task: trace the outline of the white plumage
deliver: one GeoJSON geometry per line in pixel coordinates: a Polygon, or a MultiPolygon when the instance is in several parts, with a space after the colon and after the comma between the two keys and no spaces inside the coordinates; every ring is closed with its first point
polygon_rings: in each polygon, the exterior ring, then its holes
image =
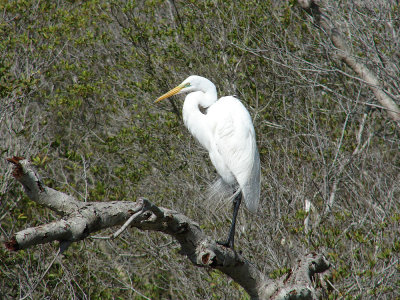
{"type": "MultiPolygon", "coordinates": [[[[183,117],[185,125],[191,133],[209,153],[210,159],[224,183],[234,188],[239,189],[238,193],[242,193],[247,208],[254,213],[257,209],[260,196],[260,160],[256,142],[255,133],[251,118],[247,110],[239,100],[232,96],[222,97],[218,101],[216,87],[212,82],[205,78],[193,75],[189,77],[178,86],[157,99],[156,103],[175,94],[187,93],[183,107],[183,117]],[[206,109],[204,114],[199,107],[206,109]]],[[[233,232],[235,219],[233,221],[233,232]]]]}

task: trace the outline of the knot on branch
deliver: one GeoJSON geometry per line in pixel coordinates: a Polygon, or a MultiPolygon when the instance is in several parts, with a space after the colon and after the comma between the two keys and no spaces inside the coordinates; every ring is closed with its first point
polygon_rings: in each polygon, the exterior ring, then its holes
{"type": "Polygon", "coordinates": [[[161,230],[167,228],[166,220],[166,216],[162,210],[157,206],[152,203],[148,200],[144,198],[139,198],[137,202],[140,210],[132,216],[132,222],[141,224],[142,229],[150,229],[161,230]]]}
{"type": "Polygon", "coordinates": [[[210,242],[206,240],[203,240],[196,249],[197,259],[196,263],[201,266],[211,266],[215,267],[217,262],[216,259],[216,255],[214,250],[213,248],[217,245],[213,244],[215,245],[210,244],[210,242]]]}
{"type": "Polygon", "coordinates": [[[289,274],[281,278],[281,283],[279,284],[275,294],[273,297],[274,300],[279,299],[281,300],[286,299],[318,299],[317,293],[313,285],[314,278],[315,274],[325,272],[330,268],[330,264],[323,254],[319,254],[312,252],[300,258],[289,274]]]}
{"type": "Polygon", "coordinates": [[[196,263],[201,266],[220,267],[233,267],[244,264],[244,260],[240,254],[229,248],[219,245],[213,241],[208,241],[210,240],[206,239],[199,244],[196,250],[197,260],[196,258],[196,263]]]}

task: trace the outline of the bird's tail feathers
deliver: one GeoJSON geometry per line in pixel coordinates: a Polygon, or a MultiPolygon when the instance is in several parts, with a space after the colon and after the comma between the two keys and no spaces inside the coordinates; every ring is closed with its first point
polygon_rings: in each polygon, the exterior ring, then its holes
{"type": "Polygon", "coordinates": [[[240,191],[240,189],[236,190],[235,186],[230,185],[225,182],[220,178],[219,178],[211,184],[208,189],[207,194],[207,203],[208,201],[210,205],[212,201],[213,209],[216,210],[221,208],[221,206],[225,206],[227,204],[232,202],[232,201],[240,191]]]}

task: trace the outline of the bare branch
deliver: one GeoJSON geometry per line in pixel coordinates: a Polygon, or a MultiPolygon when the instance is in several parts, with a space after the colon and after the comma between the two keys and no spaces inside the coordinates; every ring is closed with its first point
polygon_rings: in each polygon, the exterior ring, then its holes
{"type": "Polygon", "coordinates": [[[178,212],[157,206],[143,198],[135,202],[116,201],[110,202],[80,202],[73,197],[46,187],[41,181],[27,160],[14,157],[8,160],[14,164],[13,176],[22,184],[31,200],[50,208],[63,215],[63,219],[40,226],[26,229],[16,233],[6,244],[7,248],[14,251],[27,248],[35,245],[56,241],[60,241],[60,252],[64,251],[71,243],[84,239],[93,233],[105,228],[123,224],[121,232],[129,225],[142,230],[148,230],[159,231],[173,236],[181,245],[180,254],[187,256],[195,266],[217,269],[230,277],[244,288],[252,299],[288,299],[289,294],[292,300],[296,294],[304,298],[300,299],[317,299],[316,293],[312,284],[312,279],[316,273],[321,273],[329,269],[329,264],[322,255],[310,254],[300,258],[291,273],[277,280],[271,280],[240,254],[229,248],[219,245],[204,234],[198,224],[178,212]]]}
{"type": "Polygon", "coordinates": [[[314,253],[310,253],[299,259],[297,264],[291,271],[287,277],[281,282],[277,281],[281,284],[283,284],[282,288],[278,289],[279,292],[273,297],[271,299],[318,299],[319,297],[316,292],[312,287],[312,278],[318,273],[324,272],[329,269],[330,265],[324,256],[319,254],[314,253]]]}
{"type": "Polygon", "coordinates": [[[47,207],[54,211],[60,215],[71,213],[83,206],[82,203],[76,200],[72,197],[66,194],[57,191],[48,187],[44,186],[40,178],[33,169],[29,166],[29,162],[21,157],[14,157],[6,159],[15,165],[13,173],[14,178],[18,180],[23,186],[28,197],[32,200],[43,206],[47,207]]]}
{"type": "Polygon", "coordinates": [[[393,99],[384,91],[376,75],[363,64],[356,60],[355,56],[351,52],[340,32],[327,16],[321,12],[319,5],[313,0],[299,0],[298,2],[301,7],[313,17],[317,25],[328,34],[333,44],[339,51],[337,51],[337,56],[353,70],[362,80],[368,84],[379,102],[387,111],[392,120],[399,122],[400,120],[400,109],[393,99]]]}

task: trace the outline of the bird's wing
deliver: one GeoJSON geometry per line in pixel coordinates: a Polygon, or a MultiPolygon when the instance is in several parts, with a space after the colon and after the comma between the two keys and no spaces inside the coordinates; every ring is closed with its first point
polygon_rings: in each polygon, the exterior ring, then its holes
{"type": "MultiPolygon", "coordinates": [[[[259,202],[260,192],[260,165],[259,154],[257,148],[254,129],[251,118],[247,110],[239,100],[233,97],[223,97],[214,104],[213,110],[208,112],[215,121],[214,133],[215,149],[219,154],[219,158],[233,175],[239,185],[244,197],[247,208],[251,211],[256,211],[259,202]]],[[[218,171],[218,167],[214,164],[218,171]]]]}

